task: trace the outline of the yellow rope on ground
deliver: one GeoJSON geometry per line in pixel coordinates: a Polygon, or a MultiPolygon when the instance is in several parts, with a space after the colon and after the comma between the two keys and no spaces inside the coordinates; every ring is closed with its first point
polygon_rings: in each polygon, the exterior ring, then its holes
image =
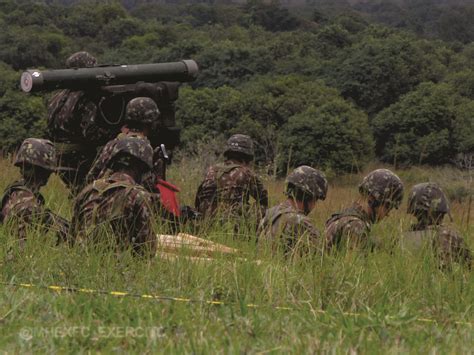
{"type": "MultiPolygon", "coordinates": [[[[145,294],[141,294],[118,291],[95,290],[93,289],[68,287],[55,285],[39,285],[24,283],[12,283],[0,282],[0,284],[14,287],[31,288],[46,289],[58,292],[67,292],[93,294],[98,294],[109,295],[117,297],[127,297],[149,299],[164,301],[170,301],[188,303],[199,303],[213,305],[232,305],[237,303],[233,303],[216,300],[201,300],[188,298],[145,294]]],[[[246,308],[271,308],[279,310],[294,310],[295,308],[284,306],[266,305],[246,304],[246,308]]],[[[434,319],[424,318],[415,318],[414,320],[418,322],[433,323],[438,323],[438,321],[434,319]]],[[[361,313],[345,312],[341,312],[345,316],[361,317],[366,315],[361,313]]],[[[474,323],[461,321],[454,321],[453,324],[460,325],[472,326],[474,323]]],[[[327,314],[326,310],[315,310],[315,312],[322,314],[327,314]]],[[[388,317],[392,319],[396,317],[388,317]]]]}

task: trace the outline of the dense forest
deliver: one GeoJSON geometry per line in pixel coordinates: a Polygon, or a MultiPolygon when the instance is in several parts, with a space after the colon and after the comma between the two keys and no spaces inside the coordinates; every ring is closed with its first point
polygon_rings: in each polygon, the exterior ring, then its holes
{"type": "Polygon", "coordinates": [[[62,68],[68,55],[79,50],[87,50],[99,58],[100,63],[145,63],[174,61],[191,58],[198,62],[201,70],[198,79],[190,85],[183,85],[177,103],[177,118],[182,129],[182,148],[191,152],[206,142],[211,146],[235,132],[248,133],[255,139],[258,149],[257,161],[275,170],[304,163],[315,165],[328,171],[347,172],[359,169],[366,162],[376,159],[400,166],[419,164],[441,165],[454,163],[472,166],[474,151],[474,6],[467,1],[418,0],[414,1],[339,1],[319,0],[283,3],[254,0],[236,3],[214,1],[203,3],[133,0],[113,1],[22,1],[0,0],[0,143],[3,150],[15,147],[24,137],[44,135],[47,95],[29,95],[19,92],[18,83],[21,70],[32,67],[62,68]]]}

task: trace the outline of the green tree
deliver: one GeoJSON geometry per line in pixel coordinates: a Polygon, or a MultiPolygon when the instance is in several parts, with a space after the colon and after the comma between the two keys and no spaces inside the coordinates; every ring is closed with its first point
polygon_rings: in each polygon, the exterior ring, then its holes
{"type": "Polygon", "coordinates": [[[44,133],[46,112],[43,100],[40,96],[28,95],[19,91],[17,87],[18,83],[19,73],[14,71],[4,63],[0,62],[0,133],[1,149],[4,150],[10,149],[20,144],[23,139],[30,137],[42,137],[44,133]]]}
{"type": "Polygon", "coordinates": [[[113,47],[120,45],[123,41],[132,36],[138,36],[144,34],[144,30],[141,24],[138,20],[131,18],[118,18],[111,21],[104,26],[101,35],[102,38],[108,46],[113,47]]]}
{"type": "Polygon", "coordinates": [[[282,31],[290,31],[296,29],[300,24],[297,18],[290,14],[289,10],[280,6],[279,0],[272,0],[271,2],[267,3],[261,0],[248,0],[244,7],[244,11],[248,16],[250,24],[259,25],[269,31],[275,32],[282,31]]]}
{"type": "Polygon", "coordinates": [[[339,60],[333,63],[333,72],[329,74],[329,82],[339,88],[344,97],[353,99],[356,103],[370,114],[375,113],[397,101],[398,97],[410,91],[422,81],[432,79],[429,75],[435,75],[431,72],[432,58],[428,61],[425,57],[425,53],[413,38],[402,35],[386,33],[375,28],[375,33],[365,35],[359,42],[349,49],[339,54],[339,60]]]}
{"type": "Polygon", "coordinates": [[[279,167],[282,172],[286,172],[287,167],[291,168],[304,164],[335,172],[350,172],[359,171],[363,164],[373,156],[373,145],[371,133],[368,124],[367,115],[340,98],[335,98],[319,106],[311,106],[303,112],[290,118],[288,122],[280,131],[280,152],[279,167]]]}
{"type": "Polygon", "coordinates": [[[384,161],[400,165],[419,164],[429,164],[436,165],[450,163],[458,153],[472,149],[472,138],[474,134],[473,125],[473,117],[469,112],[469,108],[472,108],[472,101],[460,97],[450,85],[446,84],[423,83],[414,91],[402,97],[400,101],[379,113],[373,121],[377,155],[384,161]]]}

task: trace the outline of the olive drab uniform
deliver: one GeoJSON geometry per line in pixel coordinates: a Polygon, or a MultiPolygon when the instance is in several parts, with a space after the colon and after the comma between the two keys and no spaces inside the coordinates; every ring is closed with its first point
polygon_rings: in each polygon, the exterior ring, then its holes
{"type": "Polygon", "coordinates": [[[282,248],[284,254],[306,254],[319,248],[321,244],[321,235],[311,222],[308,217],[304,215],[301,211],[292,206],[290,202],[286,201],[278,205],[267,210],[265,216],[262,220],[259,226],[259,245],[269,244],[273,251],[278,248],[282,248]]]}
{"type": "Polygon", "coordinates": [[[26,240],[28,228],[34,227],[38,227],[42,228],[43,232],[50,230],[55,231],[59,240],[66,240],[68,234],[69,222],[45,207],[45,198],[38,192],[34,192],[28,188],[23,180],[19,180],[6,188],[0,203],[0,222],[10,225],[15,229],[17,235],[20,240],[26,240]]]}
{"type": "Polygon", "coordinates": [[[357,246],[367,246],[371,243],[369,238],[369,234],[372,223],[370,218],[360,205],[355,203],[354,205],[338,213],[333,214],[326,223],[325,236],[326,247],[330,249],[334,247],[345,246],[350,248],[357,246]]]}
{"type": "Polygon", "coordinates": [[[105,232],[100,226],[110,227],[119,245],[124,248],[131,246],[139,254],[149,253],[153,255],[156,250],[157,240],[152,228],[152,202],[150,194],[135,182],[129,175],[121,173],[114,173],[106,178],[97,180],[85,187],[76,198],[74,206],[74,214],[72,224],[76,238],[98,238],[95,233],[105,232]]]}
{"type": "Polygon", "coordinates": [[[151,194],[141,186],[137,184],[133,177],[122,171],[118,171],[115,164],[121,164],[131,171],[140,171],[141,176],[152,168],[152,158],[153,150],[146,140],[139,137],[128,136],[116,142],[111,153],[109,165],[112,170],[111,174],[88,185],[79,193],[74,204],[74,214],[72,223],[73,237],[80,240],[91,240],[95,242],[107,237],[110,233],[114,235],[114,240],[120,248],[132,247],[138,254],[147,255],[155,255],[157,241],[152,229],[152,219],[153,215],[151,194]]]}
{"type": "Polygon", "coordinates": [[[401,247],[406,250],[413,252],[427,247],[432,249],[439,263],[442,268],[449,267],[452,261],[467,265],[470,269],[472,262],[472,254],[461,235],[453,228],[447,225],[441,224],[445,214],[449,214],[450,210],[448,200],[441,187],[434,183],[420,183],[413,187],[409,196],[407,212],[413,215],[418,219],[417,223],[412,226],[409,231],[402,235],[400,241],[401,247]]]}
{"type": "MultiPolygon", "coordinates": [[[[115,135],[108,124],[100,120],[100,97],[92,92],[78,91],[66,89],[60,91],[54,95],[48,104],[48,121],[47,126],[48,138],[54,142],[59,154],[59,162],[63,169],[59,173],[64,182],[75,191],[82,184],[97,153],[97,147],[103,145],[115,135]]],[[[67,68],[93,67],[96,63],[96,59],[86,52],[78,52],[69,57],[66,63],[67,68]]]]}
{"type": "Polygon", "coordinates": [[[218,164],[209,168],[207,172],[204,180],[199,187],[196,195],[195,204],[198,211],[205,216],[213,216],[217,213],[222,213],[224,217],[235,217],[248,215],[250,207],[249,198],[253,197],[257,204],[257,211],[256,217],[260,219],[268,205],[268,194],[261,181],[257,175],[249,168],[235,161],[227,160],[222,164],[218,164]]]}
{"type": "MultiPolygon", "coordinates": [[[[26,240],[28,227],[40,227],[45,231],[52,230],[56,232],[59,240],[65,240],[68,234],[69,222],[45,207],[45,199],[39,192],[32,189],[24,179],[21,179],[8,186],[4,192],[0,204],[0,222],[10,225],[20,240],[26,240]]],[[[28,138],[24,140],[16,155],[14,165],[22,168],[27,165],[38,167],[51,171],[56,170],[56,152],[53,145],[50,141],[43,139],[28,138]]]]}
{"type": "Polygon", "coordinates": [[[269,245],[273,251],[279,248],[283,250],[285,255],[294,254],[304,254],[317,251],[321,249],[321,237],[319,232],[313,225],[307,216],[314,207],[314,203],[310,209],[308,203],[325,199],[328,191],[328,183],[324,174],[318,170],[308,166],[304,165],[296,168],[288,175],[285,181],[285,193],[287,200],[280,204],[267,210],[265,216],[261,221],[259,227],[259,246],[265,245],[269,245]],[[303,205],[303,210],[299,210],[298,203],[303,205]]]}
{"type": "Polygon", "coordinates": [[[452,262],[456,262],[467,265],[470,267],[472,263],[472,255],[464,240],[459,233],[453,228],[447,225],[432,225],[428,226],[418,225],[413,225],[409,231],[402,235],[400,242],[403,249],[412,252],[416,252],[424,248],[432,248],[441,267],[448,267],[452,262]]]}
{"type": "Polygon", "coordinates": [[[149,140],[144,136],[142,134],[130,131],[126,133],[121,133],[115,138],[111,140],[102,148],[94,162],[86,177],[86,180],[89,184],[95,180],[108,176],[111,172],[107,165],[111,158],[114,148],[118,141],[125,139],[129,137],[135,137],[144,140],[148,144],[150,144],[149,140]]]}
{"type": "MultiPolygon", "coordinates": [[[[369,236],[372,224],[376,222],[375,216],[370,216],[359,203],[354,203],[352,206],[338,213],[332,215],[326,223],[325,234],[325,241],[328,249],[345,246],[349,248],[358,247],[368,248],[372,249],[378,243],[369,236]]],[[[365,176],[362,182],[359,186],[359,193],[363,196],[369,197],[373,208],[383,205],[389,209],[398,208],[403,198],[403,184],[399,177],[387,169],[377,169],[365,176]]]]}

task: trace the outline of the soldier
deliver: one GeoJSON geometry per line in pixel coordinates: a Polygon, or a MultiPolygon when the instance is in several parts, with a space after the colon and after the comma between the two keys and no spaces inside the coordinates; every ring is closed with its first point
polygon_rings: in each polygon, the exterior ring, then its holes
{"type": "MultiPolygon", "coordinates": [[[[147,97],[138,97],[133,99],[127,104],[124,124],[121,129],[121,133],[114,139],[108,142],[100,152],[93,164],[88,174],[86,179],[88,183],[103,177],[107,174],[106,166],[113,151],[114,146],[118,140],[131,136],[143,138],[149,144],[147,137],[153,124],[159,120],[160,112],[154,100],[147,97]]],[[[153,166],[152,173],[145,180],[148,186],[145,186],[149,191],[156,192],[154,186],[159,178],[164,178],[164,167],[165,163],[164,158],[161,154],[161,150],[159,146],[154,152],[153,166]]]]}
{"type": "Polygon", "coordinates": [[[255,199],[257,206],[257,221],[263,216],[264,212],[268,205],[268,194],[261,181],[251,169],[250,164],[253,159],[254,155],[253,141],[248,135],[236,134],[228,139],[227,143],[227,147],[224,153],[226,159],[224,163],[213,166],[208,169],[204,180],[200,185],[197,192],[195,200],[195,205],[198,211],[204,216],[213,216],[220,212],[224,218],[233,218],[244,215],[248,215],[250,207],[249,204],[249,197],[251,196],[255,199]]]}
{"type": "Polygon", "coordinates": [[[322,172],[308,166],[300,166],[293,171],[286,179],[285,184],[285,193],[287,200],[274,207],[267,210],[265,216],[262,220],[259,227],[260,232],[259,239],[259,244],[270,244],[274,251],[277,247],[282,247],[286,255],[295,253],[307,252],[311,250],[315,251],[322,245],[320,233],[313,225],[307,216],[314,208],[317,201],[325,199],[327,194],[328,186],[327,180],[322,172]]]}
{"type": "Polygon", "coordinates": [[[153,152],[151,146],[142,138],[129,136],[120,140],[114,145],[107,168],[111,170],[110,175],[95,181],[84,188],[77,197],[74,204],[74,214],[72,223],[73,237],[81,239],[103,240],[108,235],[106,231],[111,231],[117,243],[121,248],[132,247],[135,252],[142,255],[155,255],[157,241],[152,229],[152,204],[151,195],[139,184],[142,178],[152,167],[152,158],[153,152]]]}
{"type": "MultiPolygon", "coordinates": [[[[60,165],[69,169],[63,169],[60,173],[61,178],[73,192],[77,192],[84,182],[87,173],[97,153],[96,148],[104,144],[116,134],[111,127],[110,122],[103,122],[97,118],[102,117],[100,102],[102,98],[100,92],[64,89],[55,94],[48,105],[48,136],[55,144],[60,156],[60,165]]],[[[69,57],[66,61],[66,68],[81,68],[92,67],[97,64],[96,58],[86,52],[77,52],[69,57]]]]}
{"type": "Polygon", "coordinates": [[[355,246],[368,247],[374,247],[374,241],[369,239],[369,233],[373,224],[385,218],[393,208],[398,208],[403,198],[403,184],[399,177],[389,170],[385,169],[377,169],[367,175],[359,186],[359,192],[361,196],[361,200],[357,201],[350,207],[338,213],[332,215],[330,219],[326,222],[325,237],[328,249],[335,247],[345,246],[350,248],[355,246]]]}
{"type": "Polygon", "coordinates": [[[4,223],[12,223],[20,240],[22,245],[27,236],[28,227],[39,225],[45,228],[57,231],[59,240],[65,240],[67,236],[69,225],[68,221],[54,213],[45,207],[45,198],[39,193],[40,188],[46,184],[52,172],[56,170],[56,163],[57,159],[55,149],[51,141],[43,139],[27,138],[21,145],[16,155],[14,165],[20,168],[22,179],[15,182],[6,188],[1,200],[0,213],[0,221],[4,223]]]}
{"type": "Polygon", "coordinates": [[[444,193],[438,185],[434,183],[422,183],[414,186],[411,191],[408,201],[408,206],[407,213],[411,214],[417,218],[417,223],[411,226],[410,231],[403,236],[401,242],[403,248],[410,250],[417,250],[427,246],[432,247],[441,267],[449,267],[452,261],[455,261],[466,265],[471,269],[472,257],[471,252],[458,232],[449,226],[442,224],[443,218],[450,210],[447,198],[444,193]]]}

